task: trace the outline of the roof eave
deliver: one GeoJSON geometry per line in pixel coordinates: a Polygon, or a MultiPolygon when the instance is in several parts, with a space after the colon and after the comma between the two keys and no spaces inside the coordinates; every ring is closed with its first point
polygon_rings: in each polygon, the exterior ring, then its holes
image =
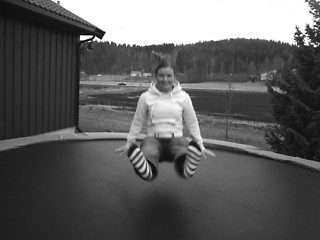
{"type": "Polygon", "coordinates": [[[12,1],[4,0],[5,3],[15,6],[27,11],[32,12],[41,16],[48,19],[48,18],[61,23],[66,24],[74,28],[76,28],[80,35],[93,35],[99,38],[100,39],[102,39],[105,33],[104,31],[94,26],[88,26],[77,22],[54,13],[38,7],[31,4],[16,0],[12,1]]]}

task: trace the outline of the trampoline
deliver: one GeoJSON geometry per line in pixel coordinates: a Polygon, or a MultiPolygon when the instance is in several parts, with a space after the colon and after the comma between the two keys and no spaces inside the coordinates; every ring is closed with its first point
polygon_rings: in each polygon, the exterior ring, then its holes
{"type": "Polygon", "coordinates": [[[136,176],[129,161],[124,157],[119,157],[113,150],[125,143],[122,139],[93,139],[79,141],[74,140],[46,142],[3,151],[0,152],[1,226],[0,239],[69,239],[163,239],[205,239],[216,240],[223,239],[268,240],[275,239],[306,240],[319,239],[320,233],[320,173],[303,167],[272,160],[260,156],[214,148],[217,157],[202,160],[194,177],[186,181],[178,177],[170,163],[161,163],[157,179],[152,182],[145,182],[136,176]]]}

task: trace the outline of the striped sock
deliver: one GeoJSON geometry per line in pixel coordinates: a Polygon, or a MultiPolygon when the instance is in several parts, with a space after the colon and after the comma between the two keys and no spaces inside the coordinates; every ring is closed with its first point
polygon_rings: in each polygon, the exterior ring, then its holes
{"type": "Polygon", "coordinates": [[[184,165],[184,169],[183,173],[185,178],[189,178],[193,176],[200,161],[202,155],[201,152],[200,147],[194,142],[190,142],[189,147],[188,145],[186,157],[184,165]]]}
{"type": "Polygon", "coordinates": [[[152,180],[153,176],[151,165],[144,156],[139,147],[135,145],[132,145],[128,152],[128,156],[134,168],[139,175],[139,176],[145,180],[152,180]]]}

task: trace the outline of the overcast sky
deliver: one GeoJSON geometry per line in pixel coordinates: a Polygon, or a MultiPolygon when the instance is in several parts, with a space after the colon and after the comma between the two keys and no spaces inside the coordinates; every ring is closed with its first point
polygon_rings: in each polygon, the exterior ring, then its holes
{"type": "Polygon", "coordinates": [[[279,41],[290,43],[294,43],[295,25],[304,31],[305,25],[312,22],[312,16],[309,12],[309,5],[302,0],[156,0],[62,0],[60,2],[62,6],[77,15],[83,18],[106,32],[103,41],[112,41],[118,44],[126,43],[131,45],[136,44],[141,46],[166,43],[183,44],[193,43],[201,41],[214,41],[232,38],[255,38],[279,41]]]}

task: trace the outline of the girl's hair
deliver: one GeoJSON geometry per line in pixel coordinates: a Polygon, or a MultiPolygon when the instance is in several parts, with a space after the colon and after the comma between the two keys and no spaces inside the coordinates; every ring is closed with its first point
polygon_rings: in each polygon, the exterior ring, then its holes
{"type": "Polygon", "coordinates": [[[163,54],[158,52],[152,51],[152,53],[156,58],[158,63],[157,64],[154,73],[155,71],[155,75],[157,75],[158,71],[160,68],[169,67],[173,69],[175,75],[176,71],[176,61],[177,55],[180,50],[181,49],[175,49],[173,53],[171,54],[163,54]]]}

